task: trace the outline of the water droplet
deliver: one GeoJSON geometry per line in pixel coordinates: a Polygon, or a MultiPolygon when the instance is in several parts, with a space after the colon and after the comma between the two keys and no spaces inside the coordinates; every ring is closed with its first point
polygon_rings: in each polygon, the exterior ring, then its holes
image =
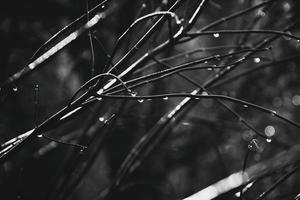
{"type": "Polygon", "coordinates": [[[214,69],[212,68],[207,68],[208,71],[212,71],[214,69]]]}
{"type": "Polygon", "coordinates": [[[272,141],[273,140],[269,138],[267,139],[266,140],[267,143],[271,143],[272,141]]]}
{"type": "Polygon", "coordinates": [[[275,111],[271,111],[271,115],[274,116],[276,116],[277,112],[275,111]]]}
{"type": "Polygon", "coordinates": [[[14,92],[17,92],[18,91],[18,87],[16,86],[14,86],[13,89],[14,92]]]}
{"type": "Polygon", "coordinates": [[[240,197],[240,192],[238,192],[236,193],[235,194],[236,197],[240,197]]]}
{"type": "Polygon", "coordinates": [[[83,154],[86,148],[82,147],[80,150],[80,154],[83,154]]]}
{"type": "Polygon", "coordinates": [[[143,8],[146,8],[146,4],[144,2],[142,5],[143,8]]]}
{"type": "Polygon", "coordinates": [[[104,9],[105,7],[105,5],[104,5],[100,8],[104,9]]]}
{"type": "Polygon", "coordinates": [[[226,66],[226,70],[230,70],[231,68],[229,65],[227,68],[226,66]]]}
{"type": "MultiPolygon", "coordinates": [[[[282,37],[286,40],[291,40],[291,37],[283,35],[285,36],[282,37]]],[[[291,32],[290,31],[286,31],[286,35],[287,34],[291,35],[291,32]]]]}
{"type": "Polygon", "coordinates": [[[130,91],[130,95],[134,97],[137,96],[137,92],[134,91],[130,91]]]}
{"type": "Polygon", "coordinates": [[[204,64],[207,64],[208,62],[209,61],[204,61],[204,64]]]}
{"type": "Polygon", "coordinates": [[[44,135],[40,134],[36,136],[39,138],[43,138],[43,136],[44,135]]]}
{"type": "Polygon", "coordinates": [[[254,58],[254,60],[255,63],[260,63],[261,61],[262,60],[258,57],[254,58]]]}
{"type": "Polygon", "coordinates": [[[204,91],[200,94],[204,96],[208,95],[209,94],[205,91],[204,91]]]}
{"type": "Polygon", "coordinates": [[[270,125],[269,125],[265,127],[264,131],[266,135],[266,136],[270,137],[274,136],[276,131],[274,127],[270,125]]]}
{"type": "Polygon", "coordinates": [[[248,105],[243,105],[244,108],[248,108],[248,105]]]}
{"type": "Polygon", "coordinates": [[[168,100],[168,97],[164,97],[163,100],[168,100]]]}
{"type": "Polygon", "coordinates": [[[105,120],[105,118],[103,117],[99,117],[99,121],[102,122],[106,121],[105,120]]]}
{"type": "Polygon", "coordinates": [[[249,144],[248,147],[249,150],[256,152],[261,152],[262,150],[259,144],[259,141],[256,139],[252,139],[249,144]]]}
{"type": "Polygon", "coordinates": [[[300,40],[297,40],[298,43],[300,43],[300,40]]]}
{"type": "Polygon", "coordinates": [[[212,35],[216,38],[217,38],[221,35],[219,33],[215,33],[212,35]]]}
{"type": "Polygon", "coordinates": [[[144,99],[138,99],[139,104],[140,103],[143,103],[144,101],[144,99]]]}
{"type": "Polygon", "coordinates": [[[215,56],[216,60],[220,61],[221,59],[219,54],[218,54],[215,56]]]}

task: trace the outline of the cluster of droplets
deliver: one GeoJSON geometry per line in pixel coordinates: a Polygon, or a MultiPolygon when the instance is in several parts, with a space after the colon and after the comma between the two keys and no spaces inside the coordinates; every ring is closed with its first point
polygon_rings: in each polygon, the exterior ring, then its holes
{"type": "Polygon", "coordinates": [[[252,139],[248,145],[248,149],[251,151],[260,153],[261,151],[262,153],[263,149],[258,139],[252,139]]]}

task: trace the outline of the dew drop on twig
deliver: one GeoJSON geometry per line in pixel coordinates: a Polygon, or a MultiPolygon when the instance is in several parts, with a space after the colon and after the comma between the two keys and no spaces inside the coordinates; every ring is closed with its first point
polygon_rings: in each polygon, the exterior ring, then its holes
{"type": "Polygon", "coordinates": [[[164,97],[163,100],[168,100],[168,97],[164,97]]]}
{"type": "Polygon", "coordinates": [[[255,63],[260,63],[261,61],[262,60],[258,57],[254,58],[254,60],[255,63]]]}
{"type": "Polygon", "coordinates": [[[105,118],[103,117],[99,117],[99,121],[102,122],[106,121],[105,120],[105,118]]]}
{"type": "Polygon", "coordinates": [[[216,60],[220,61],[221,59],[219,54],[215,55],[216,60]]]}
{"type": "Polygon", "coordinates": [[[272,141],[273,140],[269,138],[267,139],[266,140],[267,143],[271,143],[272,141]]]}
{"type": "Polygon", "coordinates": [[[276,111],[271,111],[271,115],[274,116],[276,116],[277,112],[276,114],[276,111]]]}
{"type": "Polygon", "coordinates": [[[138,99],[139,104],[140,103],[143,103],[144,101],[144,99],[138,99]]]}
{"type": "Polygon", "coordinates": [[[215,33],[212,35],[216,38],[220,37],[220,34],[219,33],[215,33]]]}
{"type": "Polygon", "coordinates": [[[18,87],[16,86],[14,86],[13,89],[14,92],[17,92],[18,91],[18,87]]]}
{"type": "Polygon", "coordinates": [[[137,92],[133,91],[132,92],[131,90],[130,95],[134,97],[137,96],[137,92]]]}
{"type": "MultiPolygon", "coordinates": [[[[283,35],[285,36],[282,37],[286,40],[291,40],[291,37],[283,35]]],[[[286,35],[287,34],[291,35],[291,32],[290,31],[286,31],[286,35]]]]}

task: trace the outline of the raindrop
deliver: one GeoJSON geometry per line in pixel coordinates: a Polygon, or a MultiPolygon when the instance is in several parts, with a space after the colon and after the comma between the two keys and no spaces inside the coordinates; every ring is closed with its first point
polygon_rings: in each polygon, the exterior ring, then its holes
{"type": "Polygon", "coordinates": [[[85,150],[85,148],[83,146],[80,150],[80,154],[83,154],[85,150]]]}
{"type": "Polygon", "coordinates": [[[104,5],[100,8],[104,9],[105,7],[105,5],[104,5]]]}
{"type": "Polygon", "coordinates": [[[131,90],[130,95],[134,97],[137,96],[137,92],[133,91],[132,92],[131,90]]]}
{"type": "Polygon", "coordinates": [[[256,139],[252,139],[248,146],[248,149],[255,152],[261,152],[262,150],[259,144],[259,141],[256,139]]]}
{"type": "Polygon", "coordinates": [[[14,92],[17,92],[18,91],[18,87],[16,86],[14,86],[13,89],[14,92]]]}
{"type": "Polygon", "coordinates": [[[144,2],[142,5],[143,8],[146,8],[146,4],[144,2]]]}
{"type": "Polygon", "coordinates": [[[207,64],[208,62],[209,61],[205,61],[204,64],[207,64]]]}
{"type": "Polygon", "coordinates": [[[262,60],[258,57],[254,58],[254,60],[255,63],[260,63],[261,61],[262,60]]]}
{"type": "Polygon", "coordinates": [[[43,138],[43,136],[44,135],[40,134],[36,136],[39,138],[43,138]]]}
{"type": "MultiPolygon", "coordinates": [[[[283,35],[285,36],[282,37],[286,40],[291,40],[291,37],[283,35]]],[[[291,33],[292,32],[288,31],[285,33],[291,35],[291,33]]]]}
{"type": "Polygon", "coordinates": [[[238,192],[236,193],[235,194],[236,197],[240,197],[240,192],[238,192]]]}
{"type": "Polygon", "coordinates": [[[217,38],[221,35],[219,33],[215,33],[212,35],[216,38],[217,38]]]}
{"type": "Polygon", "coordinates": [[[212,68],[207,68],[208,71],[212,71],[214,69],[212,68]]]}
{"type": "Polygon", "coordinates": [[[273,140],[269,138],[267,139],[266,140],[267,143],[271,143],[272,141],[273,140]]]}
{"type": "Polygon", "coordinates": [[[163,100],[168,100],[168,97],[164,97],[163,100]]]}
{"type": "Polygon", "coordinates": [[[220,61],[221,59],[219,54],[218,54],[215,56],[216,60],[220,61]]]}
{"type": "Polygon", "coordinates": [[[276,111],[271,111],[271,115],[274,116],[276,116],[277,112],[276,114],[276,111]]]}
{"type": "Polygon", "coordinates": [[[104,117],[100,117],[99,120],[100,122],[104,122],[105,120],[105,118],[104,117]]]}
{"type": "Polygon", "coordinates": [[[143,103],[144,101],[144,99],[138,99],[139,104],[140,103],[143,103]]]}
{"type": "Polygon", "coordinates": [[[225,68],[228,70],[230,70],[232,68],[229,66],[225,68]]]}
{"type": "Polygon", "coordinates": [[[300,40],[297,40],[298,43],[300,43],[300,40]]]}
{"type": "Polygon", "coordinates": [[[248,105],[243,105],[244,108],[248,108],[248,105]]]}

